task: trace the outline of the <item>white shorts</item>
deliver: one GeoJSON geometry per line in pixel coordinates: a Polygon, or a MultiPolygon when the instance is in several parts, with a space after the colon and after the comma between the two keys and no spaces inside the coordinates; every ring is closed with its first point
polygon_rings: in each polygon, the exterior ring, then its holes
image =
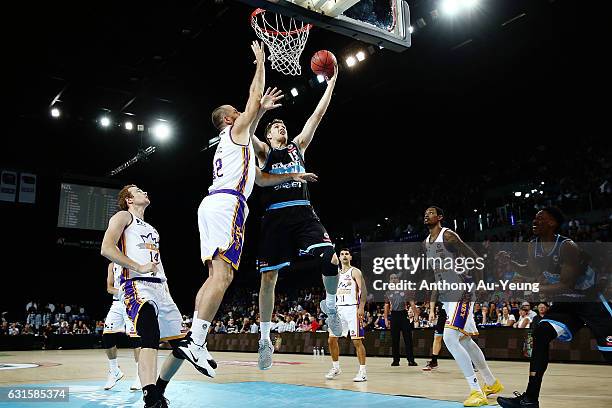
{"type": "Polygon", "coordinates": [[[479,334],[473,315],[474,302],[444,302],[444,308],[447,314],[447,318],[445,328],[455,329],[466,335],[470,336],[479,334]]]}
{"type": "Polygon", "coordinates": [[[135,337],[137,336],[132,322],[127,315],[124,303],[120,300],[113,300],[113,302],[104,321],[104,329],[103,334],[118,333],[125,333],[131,337],[135,337]]]}
{"type": "Polygon", "coordinates": [[[201,255],[202,260],[211,260],[217,254],[238,270],[244,240],[245,224],[249,210],[244,197],[227,193],[218,193],[207,196],[203,199],[198,209],[198,224],[200,237],[201,255]]]}
{"type": "Polygon", "coordinates": [[[124,296],[124,300],[128,317],[132,321],[137,333],[137,320],[140,309],[146,302],[150,302],[155,308],[158,320],[160,332],[160,341],[166,341],[181,338],[187,334],[182,331],[182,316],[179,311],[171,296],[165,289],[165,285],[159,282],[159,278],[137,278],[128,280],[123,284],[124,296]]]}
{"type": "MultiPolygon", "coordinates": [[[[339,337],[345,337],[350,335],[351,339],[362,339],[364,336],[364,328],[362,323],[358,317],[358,305],[338,305],[337,308],[338,312],[342,325],[342,335],[339,337]]],[[[331,331],[332,330],[328,330],[330,337],[335,337],[331,331]]]]}

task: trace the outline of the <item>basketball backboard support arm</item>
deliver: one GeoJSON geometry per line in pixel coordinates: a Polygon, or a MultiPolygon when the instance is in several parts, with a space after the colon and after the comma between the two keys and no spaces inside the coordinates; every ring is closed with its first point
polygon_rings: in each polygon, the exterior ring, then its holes
{"type": "MultiPolygon", "coordinates": [[[[411,38],[409,30],[410,20],[410,14],[408,4],[403,0],[396,0],[403,3],[398,12],[396,24],[398,23],[399,35],[387,32],[367,23],[352,19],[342,15],[337,15],[356,3],[355,1],[337,1],[345,6],[339,9],[335,7],[330,14],[338,16],[335,17],[308,9],[298,4],[302,0],[293,0],[297,3],[286,0],[237,0],[254,8],[260,8],[290,17],[316,26],[331,31],[368,43],[380,46],[400,53],[411,46],[411,38]]],[[[314,0],[314,4],[323,4],[322,9],[326,10],[323,0],[314,0]]]]}

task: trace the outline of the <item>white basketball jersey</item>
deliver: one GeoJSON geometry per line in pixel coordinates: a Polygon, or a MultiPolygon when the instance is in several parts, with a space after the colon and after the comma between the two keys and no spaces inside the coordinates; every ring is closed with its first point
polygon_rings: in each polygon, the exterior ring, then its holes
{"type": "Polygon", "coordinates": [[[231,132],[232,126],[228,126],[219,133],[220,141],[217,147],[213,160],[213,181],[209,191],[227,189],[238,191],[248,199],[253,189],[255,178],[255,156],[251,139],[247,147],[234,143],[231,138],[231,132]]]}
{"type": "Polygon", "coordinates": [[[433,269],[436,281],[441,281],[443,280],[449,283],[458,283],[462,281],[460,277],[453,268],[445,268],[444,266],[446,260],[455,258],[455,254],[448,250],[444,244],[444,234],[449,228],[442,228],[435,240],[430,243],[431,235],[429,235],[425,240],[426,252],[428,263],[428,271],[433,269]]]}
{"type": "Polygon", "coordinates": [[[144,264],[152,262],[158,262],[156,275],[149,273],[143,274],[137,273],[127,268],[122,268],[120,279],[121,284],[127,279],[138,277],[154,277],[159,278],[166,282],[166,278],[160,256],[159,247],[159,235],[156,229],[148,223],[132,214],[132,221],[124,230],[120,238],[119,245],[120,250],[128,257],[139,264],[144,264]]]}
{"type": "Polygon", "coordinates": [[[353,266],[345,272],[339,272],[339,276],[338,287],[336,295],[336,305],[340,306],[357,305],[359,302],[359,293],[357,284],[355,280],[352,276],[353,266]]]}

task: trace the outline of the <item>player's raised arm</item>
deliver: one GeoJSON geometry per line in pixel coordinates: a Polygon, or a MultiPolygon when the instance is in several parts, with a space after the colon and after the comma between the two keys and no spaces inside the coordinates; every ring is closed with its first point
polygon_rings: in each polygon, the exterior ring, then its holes
{"type": "Polygon", "coordinates": [[[270,148],[268,144],[256,137],[255,133],[261,119],[266,112],[282,106],[278,101],[284,97],[281,90],[275,88],[268,88],[260,101],[260,107],[256,117],[250,128],[250,132],[253,143],[254,150],[260,162],[264,162],[270,148]]]}
{"type": "Polygon", "coordinates": [[[335,68],[335,73],[327,82],[327,88],[313,113],[305,124],[301,132],[294,140],[294,141],[299,147],[303,155],[313,138],[314,134],[322,119],[329,105],[337,79],[338,73],[338,67],[336,63],[335,68]]]}
{"type": "Polygon", "coordinates": [[[318,181],[318,176],[313,173],[295,173],[275,174],[271,174],[263,172],[258,168],[256,168],[256,177],[255,181],[257,185],[261,187],[265,187],[272,186],[284,183],[289,181],[293,181],[305,183],[310,182],[314,182],[318,181]]]}
{"type": "Polygon", "coordinates": [[[106,281],[107,293],[111,294],[112,295],[117,295],[119,291],[118,290],[118,289],[114,287],[114,278],[113,267],[113,263],[108,264],[107,273],[107,277],[106,281]]]}
{"type": "MultiPolygon", "coordinates": [[[[456,233],[448,229],[444,233],[444,242],[447,243],[457,251],[459,255],[468,258],[475,260],[478,258],[478,254],[469,246],[464,242],[461,239],[456,233]]],[[[476,276],[472,277],[477,281],[483,280],[483,271],[477,268],[471,270],[474,271],[476,276]]]]}
{"type": "Polygon", "coordinates": [[[112,216],[104,236],[101,249],[101,255],[108,259],[110,261],[120,265],[138,273],[147,273],[156,271],[156,263],[149,263],[141,265],[131,259],[121,252],[118,247],[117,244],[124,230],[132,221],[132,215],[127,211],[121,211],[112,216]]]}
{"type": "Polygon", "coordinates": [[[259,43],[254,41],[251,46],[256,59],[255,63],[257,67],[250,88],[249,96],[245,110],[235,121],[231,131],[232,140],[236,143],[244,145],[248,144],[250,136],[249,132],[259,110],[265,83],[265,55],[263,43],[259,43]]]}

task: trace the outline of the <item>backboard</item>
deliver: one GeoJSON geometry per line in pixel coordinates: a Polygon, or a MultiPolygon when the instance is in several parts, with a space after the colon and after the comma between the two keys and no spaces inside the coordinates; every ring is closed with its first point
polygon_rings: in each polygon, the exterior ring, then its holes
{"type": "Polygon", "coordinates": [[[405,0],[238,0],[255,8],[260,8],[290,17],[352,38],[399,52],[406,50],[411,44],[409,6],[405,0]]]}

